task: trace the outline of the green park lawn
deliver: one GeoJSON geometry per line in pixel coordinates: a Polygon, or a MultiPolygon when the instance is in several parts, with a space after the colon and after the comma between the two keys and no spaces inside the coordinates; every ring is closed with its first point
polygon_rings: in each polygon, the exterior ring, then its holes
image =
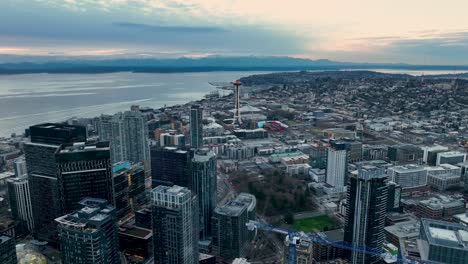
{"type": "Polygon", "coordinates": [[[314,217],[308,218],[295,220],[294,225],[293,224],[294,229],[308,233],[311,233],[324,231],[333,229],[335,227],[335,223],[331,218],[326,215],[325,215],[314,217]]]}

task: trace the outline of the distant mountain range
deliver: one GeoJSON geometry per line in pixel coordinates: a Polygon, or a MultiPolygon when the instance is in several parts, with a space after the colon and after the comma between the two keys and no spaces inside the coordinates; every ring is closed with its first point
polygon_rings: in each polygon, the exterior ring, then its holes
{"type": "Polygon", "coordinates": [[[354,69],[392,69],[415,70],[444,70],[448,71],[461,70],[468,70],[468,65],[464,66],[438,65],[415,65],[399,63],[394,64],[386,63],[363,63],[337,62],[324,59],[320,60],[315,60],[287,57],[261,57],[253,56],[235,57],[213,56],[198,58],[183,58],[168,59],[146,58],[118,58],[98,59],[81,58],[83,59],[62,57],[50,59],[52,57],[11,57],[4,56],[0,56],[0,74],[45,73],[102,73],[126,71],[131,72],[196,72],[219,71],[278,71],[301,70],[331,70],[354,69]]]}

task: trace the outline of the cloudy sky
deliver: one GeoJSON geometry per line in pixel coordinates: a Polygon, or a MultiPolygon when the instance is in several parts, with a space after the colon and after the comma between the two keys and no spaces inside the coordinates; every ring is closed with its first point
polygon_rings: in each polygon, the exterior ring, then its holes
{"type": "Polygon", "coordinates": [[[423,64],[468,64],[468,0],[463,0],[0,0],[0,54],[52,56],[123,56],[176,57],[185,56],[198,57],[210,55],[231,55],[291,56],[305,58],[360,62],[401,62],[423,64]]]}

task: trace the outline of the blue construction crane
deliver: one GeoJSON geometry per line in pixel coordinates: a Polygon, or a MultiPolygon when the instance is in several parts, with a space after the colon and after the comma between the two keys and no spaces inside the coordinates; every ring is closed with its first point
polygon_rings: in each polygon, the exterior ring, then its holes
{"type": "MultiPolygon", "coordinates": [[[[273,226],[255,221],[250,221],[246,224],[249,230],[255,230],[255,229],[284,235],[288,236],[288,264],[296,264],[296,248],[297,240],[303,238],[316,243],[342,249],[374,256],[382,256],[385,252],[384,250],[372,248],[361,245],[356,244],[343,241],[339,241],[330,239],[323,233],[306,233],[291,229],[290,228],[273,226]]],[[[401,263],[417,263],[414,261],[410,261],[400,254],[397,258],[401,263]]]]}

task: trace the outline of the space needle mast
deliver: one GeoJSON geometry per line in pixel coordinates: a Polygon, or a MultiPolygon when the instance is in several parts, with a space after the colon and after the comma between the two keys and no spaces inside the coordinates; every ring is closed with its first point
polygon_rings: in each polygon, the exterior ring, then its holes
{"type": "Polygon", "coordinates": [[[235,80],[237,81],[233,82],[234,87],[235,105],[235,109],[234,118],[235,122],[239,125],[241,125],[242,121],[241,122],[240,104],[240,88],[241,84],[240,80],[235,80]]]}

